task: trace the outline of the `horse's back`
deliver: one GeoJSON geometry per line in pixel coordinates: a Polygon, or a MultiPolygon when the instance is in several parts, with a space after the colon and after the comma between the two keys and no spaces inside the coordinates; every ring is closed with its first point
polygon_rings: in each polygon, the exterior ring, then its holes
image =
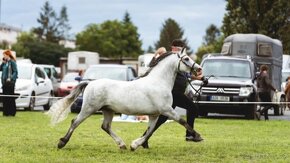
{"type": "Polygon", "coordinates": [[[124,81],[119,81],[108,79],[101,79],[90,82],[85,91],[84,96],[84,100],[89,101],[95,106],[100,106],[97,108],[101,108],[102,106],[106,106],[115,111],[116,112],[128,114],[154,114],[158,113],[157,108],[165,105],[167,103],[162,103],[162,99],[165,97],[170,98],[170,91],[166,93],[165,92],[166,96],[159,90],[159,86],[155,85],[147,85],[146,80],[124,81]]]}

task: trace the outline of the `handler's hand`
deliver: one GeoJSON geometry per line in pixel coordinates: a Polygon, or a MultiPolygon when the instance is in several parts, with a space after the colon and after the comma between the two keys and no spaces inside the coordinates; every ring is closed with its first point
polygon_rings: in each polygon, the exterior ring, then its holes
{"type": "Polygon", "coordinates": [[[201,79],[203,82],[202,86],[206,86],[208,83],[208,79],[203,76],[201,79]]]}

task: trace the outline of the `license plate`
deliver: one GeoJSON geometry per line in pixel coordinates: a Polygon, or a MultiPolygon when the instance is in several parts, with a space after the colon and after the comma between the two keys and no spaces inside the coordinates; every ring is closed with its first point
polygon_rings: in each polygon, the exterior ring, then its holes
{"type": "Polygon", "coordinates": [[[211,101],[230,101],[230,97],[226,96],[211,96],[211,101]]]}

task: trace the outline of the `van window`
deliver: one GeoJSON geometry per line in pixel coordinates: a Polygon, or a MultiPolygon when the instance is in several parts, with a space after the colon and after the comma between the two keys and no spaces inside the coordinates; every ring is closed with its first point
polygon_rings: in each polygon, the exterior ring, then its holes
{"type": "Polygon", "coordinates": [[[224,43],[222,49],[221,54],[224,55],[229,55],[230,54],[231,42],[226,42],[228,43],[224,43]]]}
{"type": "Polygon", "coordinates": [[[79,64],[85,64],[85,57],[79,57],[78,60],[79,64]]]}
{"type": "Polygon", "coordinates": [[[266,43],[258,43],[258,56],[271,56],[272,54],[272,48],[270,44],[266,43]]]}

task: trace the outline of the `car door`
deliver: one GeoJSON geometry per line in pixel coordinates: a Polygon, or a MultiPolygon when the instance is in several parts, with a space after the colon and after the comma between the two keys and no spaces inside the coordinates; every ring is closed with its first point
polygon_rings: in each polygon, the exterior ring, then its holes
{"type": "Polygon", "coordinates": [[[35,67],[35,80],[36,84],[35,93],[36,96],[40,96],[40,98],[36,98],[35,104],[38,105],[42,105],[47,103],[48,99],[42,97],[46,97],[49,96],[50,91],[48,83],[46,77],[45,73],[41,68],[37,67],[35,67]]]}

